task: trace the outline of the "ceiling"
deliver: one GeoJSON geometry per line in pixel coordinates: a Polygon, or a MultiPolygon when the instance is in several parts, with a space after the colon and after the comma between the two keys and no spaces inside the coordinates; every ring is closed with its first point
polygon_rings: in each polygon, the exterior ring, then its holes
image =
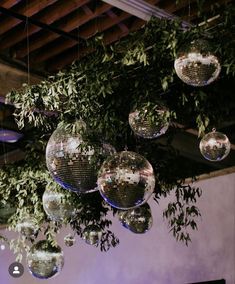
{"type": "MultiPolygon", "coordinates": [[[[187,22],[194,23],[200,21],[197,14],[197,9],[196,0],[180,0],[178,5],[174,5],[176,1],[168,0],[128,0],[113,0],[107,1],[93,0],[0,0],[0,57],[25,66],[29,63],[32,70],[46,72],[55,72],[65,67],[76,59],[87,54],[92,51],[84,45],[84,41],[93,37],[98,33],[103,33],[105,44],[109,44],[114,42],[143,26],[145,21],[135,16],[136,12],[134,7],[138,6],[142,13],[137,14],[141,16],[146,11],[160,17],[166,17],[170,18],[175,16],[179,17],[187,22]]],[[[214,1],[212,0],[207,0],[203,8],[205,10],[209,10],[214,1]]],[[[222,5],[232,1],[218,0],[216,2],[222,5]]]]}
{"type": "MultiPolygon", "coordinates": [[[[0,0],[0,64],[5,64],[5,68],[0,69],[0,92],[2,96],[13,87],[19,87],[23,81],[27,81],[27,71],[31,73],[31,82],[38,82],[44,75],[56,72],[66,67],[75,60],[85,56],[92,52],[85,44],[85,40],[90,39],[102,32],[104,44],[110,44],[141,28],[151,15],[169,18],[180,17],[186,26],[201,22],[203,19],[198,16],[196,6],[197,0],[180,0],[177,6],[173,0],[128,0],[109,0],[105,1],[95,0],[0,0]],[[5,71],[5,77],[2,76],[5,71]]],[[[210,163],[201,157],[198,147],[197,131],[191,129],[187,129],[176,136],[173,142],[175,148],[181,151],[182,163],[193,162],[197,164],[198,174],[235,167],[235,139],[234,135],[235,121],[231,123],[222,125],[221,130],[230,135],[232,146],[232,154],[221,163],[210,163]]],[[[0,164],[22,159],[24,153],[20,149],[20,143],[9,143],[1,142],[0,147],[0,164]]],[[[13,130],[19,132],[12,116],[13,107],[0,104],[0,128],[13,130]]],[[[211,5],[215,4],[215,0],[206,0],[202,10],[207,11],[209,19],[211,5]]],[[[220,4],[220,10],[228,3],[233,1],[217,0],[216,4],[220,4]]],[[[4,102],[4,98],[0,101],[4,102]]]]}

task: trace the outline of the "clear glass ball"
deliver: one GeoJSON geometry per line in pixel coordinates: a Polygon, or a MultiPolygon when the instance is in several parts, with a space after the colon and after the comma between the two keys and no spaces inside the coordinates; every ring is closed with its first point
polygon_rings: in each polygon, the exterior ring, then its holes
{"type": "Polygon", "coordinates": [[[60,247],[58,246],[52,246],[50,242],[49,242],[45,240],[38,242],[32,246],[28,254],[27,259],[27,263],[30,271],[33,276],[37,278],[44,279],[48,279],[55,276],[59,274],[63,267],[64,263],[64,258],[63,253],[60,247]]]}
{"type": "Polygon", "coordinates": [[[16,231],[17,231],[23,235],[29,238],[34,238],[37,233],[39,229],[39,226],[35,218],[30,216],[28,216],[19,221],[16,226],[16,231]]]}
{"type": "Polygon", "coordinates": [[[96,245],[100,242],[102,235],[102,231],[99,226],[95,225],[88,225],[84,230],[82,234],[82,238],[84,239],[86,243],[92,245],[96,245]]]}
{"type": "Polygon", "coordinates": [[[122,211],[118,213],[121,224],[132,232],[137,234],[141,234],[145,233],[151,229],[153,222],[153,220],[150,207],[146,202],[145,204],[137,208],[129,209],[131,210],[122,211]]]}
{"type": "Polygon", "coordinates": [[[70,247],[74,245],[76,241],[75,237],[73,235],[69,234],[68,235],[64,237],[64,242],[67,247],[70,247]]]}
{"type": "Polygon", "coordinates": [[[59,222],[72,219],[75,217],[76,213],[76,209],[67,197],[66,193],[54,191],[56,190],[46,189],[44,192],[42,199],[43,207],[44,210],[47,215],[51,220],[59,222]]]}
{"type": "Polygon", "coordinates": [[[228,138],[225,134],[216,131],[212,131],[204,136],[201,140],[199,145],[200,151],[204,158],[210,161],[220,161],[227,157],[230,151],[231,144],[228,138]]]}
{"type": "Polygon", "coordinates": [[[128,151],[124,151],[116,154],[108,158],[103,164],[99,172],[98,179],[98,183],[100,192],[104,200],[112,206],[119,209],[128,209],[132,208],[137,207],[145,203],[149,198],[153,192],[155,187],[155,179],[153,169],[150,163],[142,156],[134,152],[128,151]]]}
{"type": "Polygon", "coordinates": [[[86,193],[98,190],[97,185],[97,173],[99,165],[96,158],[104,157],[102,161],[115,150],[111,145],[108,148],[106,144],[95,143],[84,140],[81,133],[85,132],[83,124],[80,129],[74,132],[66,128],[66,125],[62,127],[59,127],[54,131],[49,140],[46,149],[46,158],[47,168],[55,181],[64,188],[73,191],[80,193],[86,193]]]}
{"type": "Polygon", "coordinates": [[[189,45],[185,45],[178,53],[174,63],[176,73],[181,80],[185,83],[192,86],[203,86],[208,85],[217,79],[220,73],[221,69],[220,63],[218,59],[215,54],[211,51],[211,47],[210,43],[206,40],[196,40],[192,41],[189,45]]]}
{"type": "Polygon", "coordinates": [[[165,108],[161,108],[154,110],[155,113],[154,120],[152,120],[152,113],[150,116],[150,112],[146,109],[148,108],[143,107],[140,111],[140,109],[134,111],[129,114],[129,124],[134,133],[139,136],[144,138],[151,139],[156,138],[164,134],[165,134],[168,129],[169,125],[169,123],[166,119],[166,113],[169,111],[165,108]]]}

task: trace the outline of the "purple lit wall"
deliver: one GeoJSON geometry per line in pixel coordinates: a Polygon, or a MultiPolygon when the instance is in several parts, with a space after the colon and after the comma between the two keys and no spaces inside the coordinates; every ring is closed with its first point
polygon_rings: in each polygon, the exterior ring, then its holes
{"type": "MultiPolygon", "coordinates": [[[[203,190],[203,195],[198,204],[201,210],[202,218],[199,224],[199,230],[192,235],[192,242],[188,247],[176,242],[168,232],[167,226],[163,222],[161,215],[163,207],[168,203],[164,199],[159,206],[152,201],[150,203],[154,219],[154,225],[151,231],[143,235],[136,235],[121,227],[118,221],[114,220],[112,229],[119,237],[121,242],[119,246],[106,253],[102,253],[96,248],[88,245],[79,240],[75,246],[71,248],[64,247],[65,265],[60,275],[50,280],[37,280],[30,275],[25,265],[25,275],[18,279],[11,278],[8,274],[8,265],[15,260],[10,250],[0,251],[0,284],[34,284],[38,283],[61,284],[155,284],[183,284],[225,278],[228,284],[235,284],[235,174],[229,175],[200,182],[199,184],[203,190]]],[[[60,245],[66,232],[62,231],[60,239],[60,245]]]]}

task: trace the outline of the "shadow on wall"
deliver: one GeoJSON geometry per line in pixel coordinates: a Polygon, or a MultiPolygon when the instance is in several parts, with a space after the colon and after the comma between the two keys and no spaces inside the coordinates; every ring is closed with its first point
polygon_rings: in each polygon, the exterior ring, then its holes
{"type": "Polygon", "coordinates": [[[203,282],[191,283],[186,283],[189,284],[226,284],[226,281],[223,279],[219,280],[216,280],[203,282]]]}

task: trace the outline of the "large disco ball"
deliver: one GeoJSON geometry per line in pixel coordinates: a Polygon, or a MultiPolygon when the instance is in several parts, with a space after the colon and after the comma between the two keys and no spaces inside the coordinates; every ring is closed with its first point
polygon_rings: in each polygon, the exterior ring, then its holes
{"type": "Polygon", "coordinates": [[[30,271],[34,277],[42,279],[48,279],[59,274],[62,269],[64,264],[64,260],[63,253],[60,247],[58,246],[52,246],[50,242],[45,240],[37,242],[35,245],[34,244],[31,248],[28,254],[27,259],[27,263],[30,271]]]}
{"type": "Polygon", "coordinates": [[[99,226],[95,225],[88,225],[84,230],[82,234],[82,238],[84,239],[87,244],[93,245],[97,245],[100,241],[102,236],[102,232],[99,226]]]}
{"type": "Polygon", "coordinates": [[[68,219],[72,219],[76,214],[76,210],[75,208],[68,198],[67,199],[66,193],[60,192],[47,188],[44,192],[43,195],[42,199],[43,207],[44,210],[47,215],[51,220],[61,222],[68,219]]]}
{"type": "Polygon", "coordinates": [[[160,136],[164,134],[168,130],[169,124],[166,114],[168,113],[168,109],[164,107],[159,106],[153,110],[155,115],[153,116],[149,110],[144,106],[143,107],[130,113],[129,116],[129,124],[131,128],[135,134],[141,137],[150,139],[159,137],[160,136]]]}
{"type": "Polygon", "coordinates": [[[141,234],[145,233],[151,229],[153,222],[150,206],[146,203],[142,205],[142,206],[128,210],[123,211],[119,212],[119,219],[124,227],[128,229],[132,232],[137,234],[141,234]]]}
{"type": "Polygon", "coordinates": [[[36,235],[39,229],[39,226],[35,218],[30,216],[26,216],[28,217],[25,217],[17,223],[16,227],[16,231],[20,232],[22,235],[27,237],[32,238],[36,235]]]}
{"type": "Polygon", "coordinates": [[[175,60],[174,65],[176,72],[179,78],[185,83],[192,86],[204,86],[209,84],[213,82],[218,77],[221,70],[220,62],[216,56],[213,52],[210,44],[207,40],[201,40],[193,40],[190,44],[185,46],[179,51],[175,60]]]}
{"type": "Polygon", "coordinates": [[[140,206],[148,200],[154,190],[155,184],[155,179],[153,169],[150,163],[142,156],[134,152],[127,151],[123,151],[116,154],[106,160],[103,164],[99,172],[98,181],[99,189],[102,196],[105,200],[110,205],[119,209],[128,209],[140,206]]]}
{"type": "Polygon", "coordinates": [[[109,155],[115,152],[115,149],[110,145],[97,143],[86,141],[82,138],[82,133],[86,132],[84,124],[81,123],[81,127],[75,132],[70,131],[70,128],[66,128],[66,125],[57,128],[53,133],[48,142],[46,150],[46,160],[48,169],[55,181],[66,189],[81,193],[86,193],[98,190],[97,185],[97,174],[99,163],[96,158],[103,160],[109,155]]]}
{"type": "Polygon", "coordinates": [[[214,131],[211,132],[205,135],[201,140],[199,145],[200,151],[204,158],[210,161],[220,161],[227,157],[228,153],[229,155],[231,145],[229,140],[227,136],[225,134],[218,132],[214,130],[214,131]]]}

